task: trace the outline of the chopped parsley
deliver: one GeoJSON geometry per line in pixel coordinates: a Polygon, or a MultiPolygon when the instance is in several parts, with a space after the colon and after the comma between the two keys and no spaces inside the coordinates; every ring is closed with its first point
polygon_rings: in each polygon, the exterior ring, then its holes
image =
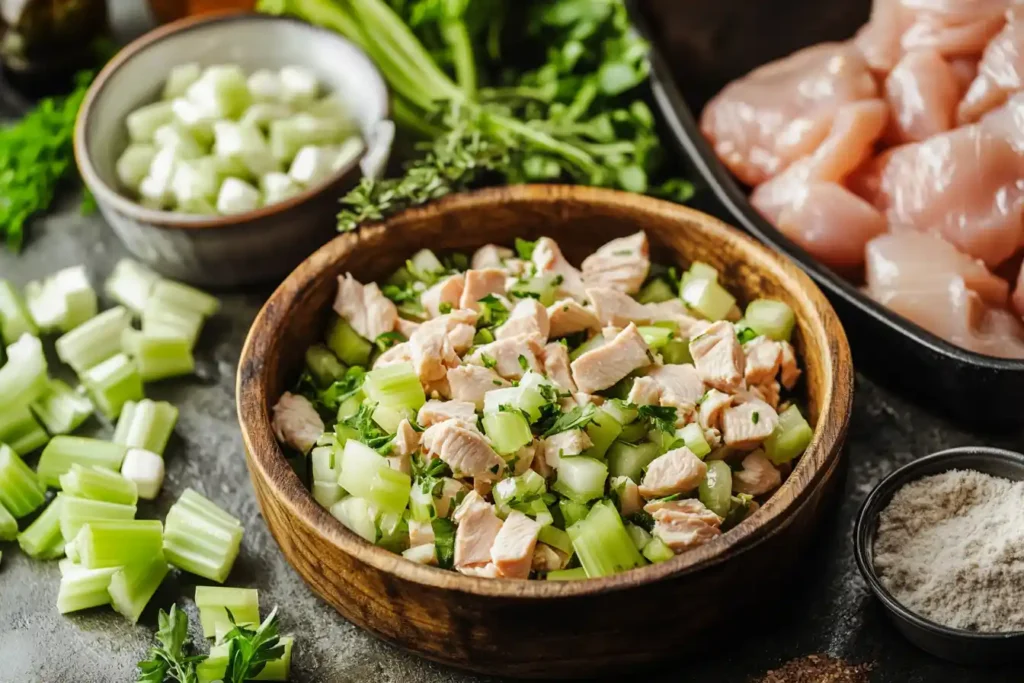
{"type": "Polygon", "coordinates": [[[754,339],[758,336],[756,332],[748,327],[744,327],[737,330],[737,338],[740,344],[744,344],[754,339]]]}
{"type": "Polygon", "coordinates": [[[388,434],[373,421],[372,416],[377,404],[373,403],[363,403],[357,412],[343,421],[345,425],[359,434],[358,440],[369,447],[383,454],[389,451],[394,435],[388,434]]]}
{"type": "Polygon", "coordinates": [[[477,321],[477,329],[497,327],[501,325],[508,319],[509,311],[501,301],[494,294],[489,294],[479,300],[480,309],[477,321]]]}
{"type": "Polygon", "coordinates": [[[582,407],[578,405],[571,410],[567,412],[559,414],[543,433],[543,437],[549,437],[559,433],[577,429],[583,429],[587,426],[594,420],[596,412],[596,408],[594,404],[590,403],[582,407]]]}
{"type": "Polygon", "coordinates": [[[480,353],[480,359],[482,363],[485,368],[492,369],[496,367],[497,361],[492,357],[486,354],[480,353]]]}
{"type": "Polygon", "coordinates": [[[648,421],[651,426],[667,433],[674,433],[677,416],[676,408],[651,405],[642,405],[637,407],[639,418],[648,421]]]}
{"type": "Polygon", "coordinates": [[[529,361],[526,356],[522,354],[518,356],[518,361],[520,366],[524,372],[529,371],[531,367],[529,361]]]}
{"type": "Polygon", "coordinates": [[[655,523],[653,518],[650,514],[643,510],[639,510],[630,517],[630,521],[646,531],[651,532],[655,523]]]}
{"type": "Polygon", "coordinates": [[[470,265],[469,257],[465,253],[459,252],[454,252],[441,258],[442,262],[446,269],[450,273],[454,273],[466,271],[470,265]]]}
{"type": "Polygon", "coordinates": [[[617,250],[613,252],[613,256],[620,256],[625,257],[632,256],[634,252],[630,249],[623,249],[621,250],[617,250]]]}
{"type": "Polygon", "coordinates": [[[447,519],[443,518],[435,518],[431,520],[431,525],[435,538],[435,553],[440,567],[444,569],[451,569],[454,561],[456,527],[454,523],[447,519]]]}
{"type": "Polygon", "coordinates": [[[753,424],[758,424],[760,418],[759,414],[760,413],[756,411],[752,413],[751,420],[753,424]]]}
{"type": "Polygon", "coordinates": [[[532,241],[516,238],[514,244],[517,255],[522,259],[529,262],[532,259],[533,253],[536,247],[536,241],[532,241]]]}
{"type": "Polygon", "coordinates": [[[375,344],[379,351],[383,352],[392,347],[398,343],[406,341],[406,338],[401,333],[392,331],[380,334],[374,341],[375,344]]]}
{"type": "Polygon", "coordinates": [[[499,387],[503,385],[503,382],[499,379],[494,379],[496,380],[492,380],[492,384],[499,387]]]}
{"type": "Polygon", "coordinates": [[[447,314],[452,312],[453,308],[451,303],[447,302],[440,302],[438,309],[441,314],[447,314]]]}
{"type": "Polygon", "coordinates": [[[344,401],[357,394],[361,389],[365,374],[365,370],[358,366],[352,366],[346,371],[344,376],[324,389],[319,389],[308,372],[304,372],[300,377],[295,389],[295,393],[302,395],[311,402],[321,416],[327,418],[328,424],[333,424],[336,420],[338,408],[344,401]]]}

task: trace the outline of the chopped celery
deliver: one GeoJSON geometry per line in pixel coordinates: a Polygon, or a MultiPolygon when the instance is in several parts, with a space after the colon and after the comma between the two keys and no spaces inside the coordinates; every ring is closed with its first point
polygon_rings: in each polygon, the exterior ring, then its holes
{"type": "Polygon", "coordinates": [[[26,299],[31,315],[41,331],[68,331],[96,315],[98,311],[97,297],[83,266],[74,266],[57,272],[41,282],[30,282],[25,288],[26,299]]]}
{"type": "Polygon", "coordinates": [[[196,676],[195,683],[221,683],[226,675],[228,666],[235,646],[233,641],[219,643],[211,648],[208,656],[196,665],[196,676]]]}
{"type": "Polygon", "coordinates": [[[172,67],[164,84],[161,97],[164,100],[170,100],[183,96],[189,87],[201,77],[201,68],[199,64],[194,62],[190,62],[172,67]]]}
{"type": "Polygon", "coordinates": [[[59,483],[65,495],[71,497],[75,497],[124,505],[134,505],[138,499],[137,487],[134,482],[126,479],[118,473],[101,467],[92,466],[88,467],[76,463],[71,465],[70,469],[59,477],[59,483]]]}
{"type": "Polygon", "coordinates": [[[128,401],[124,406],[111,441],[129,448],[139,448],[162,455],[173,432],[179,413],[177,407],[167,402],[144,399],[138,402],[128,401]]]}
{"type": "Polygon", "coordinates": [[[791,307],[780,301],[768,299],[757,299],[748,304],[744,315],[747,326],[756,333],[778,341],[790,341],[795,324],[795,315],[791,307]]]}
{"type": "Polygon", "coordinates": [[[185,95],[190,101],[219,118],[233,118],[241,114],[251,102],[252,97],[248,90],[246,76],[239,66],[231,64],[215,64],[205,68],[198,79],[187,87],[185,95]]]}
{"type": "Polygon", "coordinates": [[[589,507],[585,504],[562,498],[558,502],[559,511],[563,518],[565,528],[567,528],[578,521],[585,518],[589,512],[589,507]]]}
{"type": "Polygon", "coordinates": [[[660,538],[654,537],[650,541],[643,549],[642,553],[645,558],[653,563],[663,562],[671,559],[676,555],[660,538]]]}
{"type": "Polygon", "coordinates": [[[192,352],[192,345],[188,339],[183,337],[167,337],[139,331],[129,328],[124,331],[122,338],[122,350],[133,359],[141,378],[145,383],[180,376],[194,374],[195,362],[192,352]]]}
{"type": "Polygon", "coordinates": [[[622,431],[619,437],[619,441],[630,443],[637,443],[645,439],[648,432],[647,425],[642,421],[636,421],[624,426],[622,431]]]}
{"type": "Polygon", "coordinates": [[[601,460],[605,458],[606,453],[610,446],[621,434],[623,427],[613,415],[613,411],[607,410],[602,406],[585,430],[592,443],[591,447],[585,450],[581,455],[601,460]]]}
{"type": "Polygon", "coordinates": [[[371,504],[366,500],[357,496],[348,496],[335,503],[330,510],[331,514],[336,518],[348,529],[371,543],[376,543],[378,533],[371,504]]]}
{"type": "Polygon", "coordinates": [[[547,525],[542,527],[538,535],[538,541],[548,545],[567,554],[572,554],[573,550],[571,538],[566,532],[551,525],[547,525]]]}
{"type": "Polygon", "coordinates": [[[235,625],[256,625],[260,624],[258,594],[257,589],[197,586],[195,592],[195,600],[199,613],[204,637],[214,637],[218,627],[230,627],[231,622],[226,611],[230,609],[235,625]]]}
{"type": "Polygon", "coordinates": [[[135,364],[126,354],[120,353],[81,373],[81,380],[99,410],[111,420],[119,416],[125,403],[143,399],[144,395],[141,376],[135,364]]]}
{"type": "Polygon", "coordinates": [[[38,398],[46,390],[48,383],[46,360],[40,340],[36,337],[25,335],[7,347],[7,363],[0,368],[0,413],[12,408],[26,406],[38,398]]]}
{"type": "Polygon", "coordinates": [[[540,275],[524,281],[517,282],[509,289],[509,295],[520,299],[530,297],[538,299],[541,304],[546,307],[554,304],[559,286],[562,280],[562,276],[556,275],[540,275]]]}
{"type": "Polygon", "coordinates": [[[74,541],[82,565],[87,568],[115,567],[147,562],[153,558],[161,555],[163,528],[158,520],[98,520],[84,524],[74,541]]]}
{"type": "Polygon", "coordinates": [[[336,480],[332,482],[324,481],[313,481],[310,488],[314,500],[322,506],[329,509],[333,505],[340,500],[342,496],[342,491],[336,480]]]}
{"type": "Polygon", "coordinates": [[[67,434],[75,430],[93,414],[93,406],[88,397],[74,390],[64,382],[58,379],[50,379],[46,390],[29,406],[32,411],[51,435],[67,434]]]}
{"type": "Polygon", "coordinates": [[[332,351],[322,344],[315,344],[307,349],[305,356],[306,367],[318,385],[322,387],[327,387],[344,377],[347,369],[337,358],[332,351]]]}
{"type": "Polygon", "coordinates": [[[570,352],[569,356],[571,361],[578,359],[583,354],[601,347],[608,342],[601,333],[597,333],[588,340],[583,343],[575,349],[570,352]]]}
{"type": "Polygon", "coordinates": [[[164,539],[164,551],[170,563],[179,568],[220,583],[226,579],[238,554],[243,534],[243,530],[240,521],[188,487],[171,508],[166,519],[167,530],[164,539]]]}
{"type": "Polygon", "coordinates": [[[432,495],[433,483],[430,479],[425,481],[414,481],[410,491],[410,499],[409,506],[410,516],[412,520],[422,522],[428,522],[432,519],[437,516],[436,508],[434,499],[432,495]]]}
{"type": "Polygon", "coordinates": [[[619,399],[614,399],[605,402],[601,407],[602,411],[607,413],[621,425],[627,425],[633,423],[637,418],[639,414],[637,408],[619,399]]]}
{"type": "Polygon", "coordinates": [[[402,408],[394,408],[381,404],[377,404],[373,411],[372,416],[373,421],[385,431],[389,434],[396,434],[402,420],[415,418],[415,411],[410,409],[402,408]]]}
{"type": "Polygon", "coordinates": [[[533,470],[527,470],[523,474],[502,479],[493,486],[492,493],[497,512],[502,517],[506,517],[510,511],[510,505],[520,501],[534,499],[547,492],[545,479],[533,470]]]}
{"type": "Polygon", "coordinates": [[[611,476],[626,476],[636,482],[641,481],[643,469],[652,461],[661,454],[661,449],[655,444],[648,442],[633,444],[624,443],[620,441],[613,444],[609,449],[607,455],[608,469],[611,476]]]}
{"type": "Polygon", "coordinates": [[[306,145],[324,145],[340,142],[345,135],[347,126],[334,119],[320,118],[303,112],[290,117],[271,121],[269,125],[269,141],[271,152],[276,159],[283,162],[293,159],[299,150],[306,145]]]}
{"type": "Polygon", "coordinates": [[[325,341],[327,345],[341,361],[347,365],[367,366],[374,345],[358,335],[346,320],[340,317],[335,317],[327,332],[325,341]]]}
{"type": "Polygon", "coordinates": [[[696,261],[691,264],[689,269],[684,273],[681,279],[681,284],[685,284],[692,279],[705,279],[717,282],[719,273],[715,268],[703,262],[696,261]]]}
{"type": "Polygon", "coordinates": [[[608,466],[602,461],[580,456],[562,457],[557,472],[557,478],[552,489],[577,502],[586,503],[603,495],[608,473],[608,466]]]}
{"type": "Polygon", "coordinates": [[[53,438],[43,451],[37,466],[38,479],[44,484],[51,487],[60,488],[59,477],[70,470],[73,464],[92,465],[116,472],[119,470],[127,449],[122,445],[97,439],[62,435],[53,438]]]}
{"type": "Polygon", "coordinates": [[[104,289],[108,296],[140,316],[156,283],[161,280],[160,276],[141,264],[131,259],[122,259],[116,265],[112,273],[106,281],[104,289]]]}
{"type": "Polygon", "coordinates": [[[192,311],[204,317],[209,317],[215,314],[220,308],[220,303],[217,298],[200,290],[181,283],[162,279],[156,283],[150,295],[150,299],[156,306],[183,310],[192,311]]]}
{"type": "Polygon", "coordinates": [[[0,413],[0,443],[5,443],[15,450],[19,455],[26,455],[46,444],[50,437],[33,415],[28,406],[13,406],[0,413]]]}
{"type": "Polygon", "coordinates": [[[638,302],[642,304],[664,302],[675,298],[676,294],[672,286],[665,280],[661,278],[657,278],[647,283],[641,290],[637,296],[638,302]]]}
{"type": "Polygon", "coordinates": [[[121,349],[122,332],[130,326],[131,316],[127,309],[121,306],[117,306],[101,313],[58,338],[55,344],[58,357],[80,374],[119,353],[121,349]]]}
{"type": "Polygon", "coordinates": [[[289,680],[291,655],[294,642],[294,638],[290,636],[281,636],[278,643],[284,647],[284,652],[280,658],[268,661],[261,672],[252,679],[255,681],[285,681],[289,680]]]}
{"type": "Polygon", "coordinates": [[[340,450],[332,446],[318,446],[313,449],[310,455],[312,470],[312,480],[324,482],[332,481],[336,483],[341,471],[341,455],[340,450]]]}
{"type": "Polygon", "coordinates": [[[779,421],[774,431],[764,442],[765,451],[769,459],[777,465],[789,462],[803,453],[809,445],[813,436],[813,430],[805,419],[796,405],[792,405],[779,414],[779,421]]]}
{"type": "Polygon", "coordinates": [[[632,523],[626,523],[625,528],[630,537],[633,541],[635,546],[638,550],[642,551],[646,545],[652,540],[652,535],[642,528],[632,523]]]}
{"type": "Polygon", "coordinates": [[[683,364],[692,363],[693,359],[689,349],[689,345],[687,341],[673,339],[667,342],[660,350],[663,362],[667,365],[674,364],[683,364]]]}
{"type": "Polygon", "coordinates": [[[190,347],[194,346],[204,324],[204,317],[198,312],[160,304],[150,297],[145,306],[142,313],[142,333],[157,337],[171,338],[176,337],[187,340],[190,347]]]}
{"type": "Polygon", "coordinates": [[[401,512],[408,504],[411,482],[409,475],[390,468],[386,459],[375,451],[354,439],[350,439],[345,444],[342,457],[342,467],[338,485],[353,495],[364,499],[382,512],[401,512]]]}
{"type": "Polygon", "coordinates": [[[651,350],[657,350],[664,347],[672,338],[674,334],[674,330],[663,327],[657,326],[642,326],[637,329],[651,350]]]}
{"type": "Polygon", "coordinates": [[[137,143],[149,142],[153,140],[154,134],[158,128],[172,122],[174,117],[170,102],[154,102],[134,110],[127,115],[125,122],[131,141],[137,143]]]}
{"type": "Polygon", "coordinates": [[[705,437],[704,433],[699,424],[692,423],[676,430],[674,438],[682,440],[684,445],[688,448],[699,458],[703,459],[712,450],[705,437]]]}
{"type": "Polygon", "coordinates": [[[34,472],[26,465],[14,450],[5,444],[0,443],[0,504],[15,518],[19,519],[30,514],[45,502],[45,489],[34,472]]]}
{"type": "MultiPolygon", "coordinates": [[[[337,415],[337,420],[340,422],[356,414],[359,410],[362,404],[365,399],[365,395],[360,391],[355,394],[350,396],[339,404],[337,415]]],[[[338,425],[335,430],[340,434],[345,425],[338,425]]],[[[358,436],[358,431],[355,435],[358,436]]]]}
{"type": "Polygon", "coordinates": [[[726,318],[736,302],[732,295],[714,280],[694,277],[682,284],[681,297],[688,306],[710,320],[721,320],[726,318]]]}
{"type": "Polygon", "coordinates": [[[732,490],[732,473],[728,464],[720,460],[716,460],[709,463],[705,477],[701,482],[698,489],[698,497],[702,504],[720,517],[724,517],[729,510],[732,490]]]}
{"type": "Polygon", "coordinates": [[[111,578],[108,590],[112,607],[132,623],[136,623],[142,612],[169,571],[169,567],[161,552],[157,549],[151,556],[136,563],[123,566],[115,572],[111,578]]]}
{"type": "Polygon", "coordinates": [[[589,578],[612,575],[642,565],[644,561],[625,528],[621,518],[613,505],[606,500],[594,504],[586,518],[569,527],[567,531],[572,541],[574,550],[589,578]]]}
{"type": "Polygon", "coordinates": [[[0,504],[0,541],[10,541],[16,539],[19,530],[17,521],[4,505],[0,504]]]}
{"type": "Polygon", "coordinates": [[[577,567],[575,568],[551,571],[546,574],[546,580],[558,581],[577,580],[582,580],[588,578],[586,571],[583,567],[577,567]]]}
{"type": "Polygon", "coordinates": [[[74,539],[85,524],[100,521],[121,521],[134,519],[137,507],[133,504],[121,504],[76,497],[63,493],[59,495],[62,502],[62,507],[60,513],[60,531],[65,542],[74,539]]]}
{"type": "Polygon", "coordinates": [[[421,383],[411,363],[394,363],[366,373],[362,389],[367,397],[372,401],[391,408],[418,410],[426,401],[425,394],[421,383]]]}
{"type": "Polygon", "coordinates": [[[496,452],[504,456],[510,455],[532,442],[533,436],[530,429],[530,425],[522,413],[518,411],[504,411],[485,415],[482,420],[485,433],[490,440],[496,452]]]}
{"type": "Polygon", "coordinates": [[[416,279],[431,285],[436,280],[437,276],[445,271],[444,266],[434,253],[429,249],[421,249],[410,258],[406,265],[408,272],[416,279]]]}
{"type": "MultiPolygon", "coordinates": [[[[110,598],[108,591],[112,576],[120,569],[116,567],[88,569],[72,563],[68,569],[62,568],[62,574],[57,597],[57,607],[59,612],[63,614],[109,604],[110,598]]],[[[61,560],[62,564],[67,560],[61,560]]]]}
{"type": "Polygon", "coordinates": [[[526,412],[531,422],[535,422],[540,419],[542,407],[549,403],[536,388],[521,385],[516,387],[510,387],[492,390],[485,393],[483,411],[485,415],[500,412],[501,407],[505,405],[526,412]]]}
{"type": "Polygon", "coordinates": [[[26,529],[18,535],[18,542],[23,551],[28,555],[36,559],[53,559],[62,554],[64,541],[60,529],[60,519],[63,502],[63,497],[59,494],[26,529]]]}
{"type": "Polygon", "coordinates": [[[6,345],[11,345],[21,338],[25,334],[36,336],[39,331],[21,294],[13,284],[6,280],[0,279],[0,340],[6,345]]]}

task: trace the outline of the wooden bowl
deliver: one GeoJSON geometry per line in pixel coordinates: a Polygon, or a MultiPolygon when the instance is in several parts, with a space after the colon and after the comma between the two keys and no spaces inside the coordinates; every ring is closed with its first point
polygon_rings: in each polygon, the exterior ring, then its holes
{"type": "Polygon", "coordinates": [[[439,662],[488,674],[543,678],[564,678],[616,673],[698,648],[706,655],[731,618],[743,615],[755,629],[769,614],[756,609],[762,597],[781,596],[811,537],[835,477],[851,410],[853,373],[847,339],[835,313],[816,286],[799,269],[718,220],[684,207],[641,196],[599,189],[558,186],[517,186],[454,196],[357,233],[341,235],[312,255],[283,282],[256,318],[242,352],[238,376],[238,409],[251,477],[263,515],[286,557],[310,586],[346,618],[387,641],[439,662]],[[605,578],[570,582],[516,581],[475,578],[416,564],[358,538],[316,503],[286,461],[270,427],[269,408],[297,377],[305,349],[321,336],[336,289],[336,276],[349,271],[365,283],[388,275],[418,249],[469,250],[489,242],[510,245],[515,237],[552,236],[575,264],[603,242],[644,229],[652,242],[653,260],[683,264],[699,259],[719,268],[723,283],[743,300],[765,295],[788,302],[797,315],[795,344],[805,372],[806,400],[815,433],[812,443],[782,486],[761,509],[728,533],[672,560],[605,578]]]}

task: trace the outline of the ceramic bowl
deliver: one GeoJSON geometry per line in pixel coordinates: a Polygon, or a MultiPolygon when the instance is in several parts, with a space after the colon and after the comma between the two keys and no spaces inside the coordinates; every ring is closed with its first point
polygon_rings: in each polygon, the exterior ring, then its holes
{"type": "Polygon", "coordinates": [[[333,235],[339,198],[358,181],[364,167],[372,174],[382,168],[389,154],[394,128],[388,118],[388,91],[380,72],[359,48],[336,33],[294,19],[247,13],[226,13],[184,19],[156,29],[125,47],[98,75],[87,94],[76,122],[74,145],[76,161],[86,185],[95,196],[102,214],[135,257],[167,276],[205,286],[224,287],[279,279],[333,235]],[[124,122],[127,113],[158,98],[165,76],[173,66],[190,60],[205,65],[220,63],[237,63],[246,71],[300,64],[314,71],[326,90],[342,97],[368,144],[364,156],[340,169],[328,180],[284,201],[249,212],[226,216],[204,216],[158,211],[142,207],[123,193],[115,173],[116,160],[128,143],[124,122]]]}
{"type": "Polygon", "coordinates": [[[315,253],[285,280],[260,312],[244,346],[238,372],[238,409],[251,477],[264,518],[289,561],[311,587],[350,620],[388,641],[437,661],[490,674],[561,679],[637,671],[639,665],[708,647],[709,634],[723,633],[738,613],[752,614],[759,599],[782,595],[834,488],[851,407],[853,372],[845,335],[833,310],[815,285],[799,269],[718,220],[684,207],[637,195],[591,188],[537,185],[509,187],[455,196],[334,240],[315,253]],[[340,275],[348,271],[364,283],[385,277],[419,249],[471,251],[489,242],[511,245],[516,237],[534,239],[546,235],[558,240],[567,258],[576,264],[606,241],[644,229],[648,233],[654,261],[682,265],[698,259],[718,268],[724,285],[745,302],[763,295],[786,301],[796,312],[795,346],[805,373],[806,408],[815,430],[814,439],[785,482],[757,512],[729,532],[670,561],[603,578],[578,581],[515,581],[475,578],[414,563],[356,537],[315,501],[286,460],[271,430],[269,410],[296,379],[307,347],[322,336],[340,275]]]}

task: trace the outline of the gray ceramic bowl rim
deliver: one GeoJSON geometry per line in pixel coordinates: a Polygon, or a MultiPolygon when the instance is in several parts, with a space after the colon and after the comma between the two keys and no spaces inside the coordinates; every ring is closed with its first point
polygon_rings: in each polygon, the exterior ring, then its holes
{"type": "Polygon", "coordinates": [[[859,571],[875,595],[890,612],[919,629],[935,634],[976,643],[986,642],[990,643],[1018,639],[1024,640],[1024,630],[1001,632],[978,632],[946,626],[922,617],[899,602],[882,584],[868,555],[867,542],[873,545],[877,532],[877,522],[882,506],[874,514],[870,514],[871,508],[883,497],[890,498],[905,484],[927,475],[914,476],[915,472],[937,463],[950,465],[949,469],[954,469],[957,462],[970,455],[982,454],[1024,466],[1024,454],[999,448],[979,446],[964,446],[939,451],[913,461],[889,474],[876,485],[860,507],[853,532],[854,554],[859,571]]]}
{"type": "Polygon", "coordinates": [[[105,183],[93,166],[86,141],[92,105],[100,99],[111,76],[134,57],[157,43],[194,29],[222,23],[230,23],[242,20],[297,24],[346,44],[365,60],[365,65],[381,84],[383,121],[389,114],[389,93],[386,82],[376,65],[359,46],[338,33],[293,17],[270,15],[252,12],[224,11],[180,19],[161,26],[136,39],[123,48],[99,72],[87,92],[76,118],[73,140],[74,154],[78,168],[89,189],[120,212],[138,221],[172,229],[198,229],[232,227],[272,215],[282,213],[319,195],[356,168],[362,156],[353,159],[317,185],[276,203],[247,212],[214,217],[148,209],[129,199],[105,183]]]}

